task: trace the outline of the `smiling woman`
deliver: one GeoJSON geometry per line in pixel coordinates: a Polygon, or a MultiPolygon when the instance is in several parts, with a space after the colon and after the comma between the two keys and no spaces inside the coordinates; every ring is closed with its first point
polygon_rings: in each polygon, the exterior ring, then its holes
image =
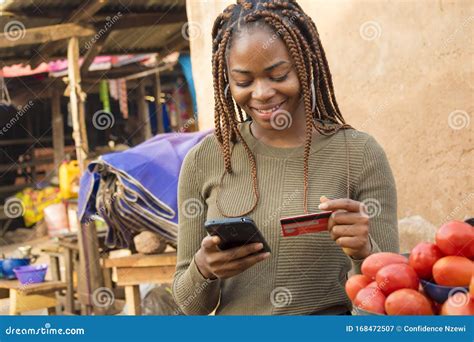
{"type": "Polygon", "coordinates": [[[315,24],[295,1],[238,1],[217,17],[213,29],[213,65],[215,112],[215,134],[205,139],[187,155],[182,167],[179,182],[179,208],[178,259],[172,294],[185,314],[276,314],[345,314],[352,308],[344,290],[344,284],[351,266],[358,272],[362,261],[370,254],[381,251],[398,251],[397,204],[395,183],[384,151],[372,137],[347,125],[337,105],[330,71],[315,24]],[[268,243],[272,253],[261,253],[262,244],[254,243],[227,250],[219,250],[220,238],[206,235],[204,224],[206,220],[247,216],[254,221],[268,243]],[[316,212],[320,210],[332,211],[327,231],[293,236],[282,236],[279,218],[316,212]],[[187,204],[191,203],[200,210],[191,210],[187,204]]]}

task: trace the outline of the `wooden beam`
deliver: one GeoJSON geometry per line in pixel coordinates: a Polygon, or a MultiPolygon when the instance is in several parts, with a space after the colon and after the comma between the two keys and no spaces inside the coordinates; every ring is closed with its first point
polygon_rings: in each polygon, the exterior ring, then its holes
{"type": "Polygon", "coordinates": [[[19,39],[12,39],[11,33],[7,32],[0,34],[0,48],[10,48],[23,45],[28,45],[37,44],[67,39],[75,36],[77,37],[81,37],[93,35],[95,31],[92,26],[68,23],[69,24],[62,24],[39,27],[27,29],[20,33],[22,37],[19,39]]]}
{"type": "Polygon", "coordinates": [[[79,108],[81,105],[81,101],[79,92],[80,90],[79,57],[79,45],[78,38],[74,37],[69,40],[68,49],[68,70],[70,93],[70,101],[72,118],[73,128],[73,136],[75,143],[77,158],[81,172],[85,169],[85,160],[86,156],[84,151],[80,125],[79,108]]]}
{"type": "Polygon", "coordinates": [[[59,167],[64,159],[64,132],[63,117],[60,106],[61,94],[58,89],[53,88],[52,91],[51,101],[52,115],[52,124],[53,144],[54,154],[55,174],[59,177],[59,167]]]}
{"type": "MultiPolygon", "coordinates": [[[[143,13],[137,14],[135,13],[122,15],[118,21],[113,25],[113,30],[119,30],[139,27],[148,26],[164,25],[171,24],[184,23],[188,20],[185,11],[173,13],[171,12],[163,12],[143,13]]],[[[103,27],[108,21],[100,21],[95,23],[96,28],[103,27]]]]}
{"type": "Polygon", "coordinates": [[[156,116],[157,120],[157,134],[164,133],[162,106],[160,101],[161,93],[161,86],[160,73],[158,70],[155,75],[154,83],[155,97],[156,116]]]}
{"type": "Polygon", "coordinates": [[[145,99],[146,94],[145,89],[145,85],[142,81],[137,89],[137,93],[138,99],[137,98],[138,112],[138,127],[140,139],[141,142],[147,140],[152,137],[149,115],[148,105],[145,99]]]}
{"type": "MultiPolygon", "coordinates": [[[[91,20],[92,16],[104,6],[109,0],[86,0],[81,3],[79,8],[72,12],[72,13],[65,22],[74,23],[78,23],[83,21],[87,22],[91,20]]],[[[48,42],[43,45],[39,48],[39,52],[33,57],[29,63],[33,68],[37,66],[42,62],[47,62],[52,53],[57,50],[60,46],[61,42],[48,42]]]]}

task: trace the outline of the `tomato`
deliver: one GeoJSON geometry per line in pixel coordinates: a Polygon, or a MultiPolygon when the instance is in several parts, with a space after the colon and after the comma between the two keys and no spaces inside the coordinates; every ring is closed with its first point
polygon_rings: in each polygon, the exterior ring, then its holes
{"type": "Polygon", "coordinates": [[[473,265],[473,269],[471,278],[470,285],[469,289],[471,298],[474,298],[474,263],[473,265]]]}
{"type": "Polygon", "coordinates": [[[429,299],[419,292],[415,290],[411,289],[400,289],[390,294],[387,298],[385,302],[385,310],[388,315],[434,315],[432,304],[429,299]]]}
{"type": "Polygon", "coordinates": [[[365,287],[371,282],[370,278],[364,275],[358,274],[351,276],[347,281],[345,285],[346,292],[349,298],[353,301],[357,294],[359,290],[360,290],[365,287]]]}
{"type": "Polygon", "coordinates": [[[371,255],[366,258],[362,264],[361,268],[362,274],[363,274],[375,280],[376,273],[383,267],[392,264],[402,263],[407,264],[409,259],[401,255],[395,253],[385,252],[377,253],[371,255]]]}
{"type": "Polygon", "coordinates": [[[466,257],[472,259],[474,258],[474,228],[467,223],[460,221],[450,221],[439,228],[436,234],[436,244],[445,255],[453,255],[466,257]]]}
{"type": "Polygon", "coordinates": [[[366,287],[378,288],[378,286],[376,281],[373,281],[369,283],[366,287]]]}
{"type": "Polygon", "coordinates": [[[436,283],[439,285],[455,287],[460,286],[465,287],[469,286],[471,280],[472,272],[473,262],[467,258],[459,256],[445,256],[436,262],[433,267],[433,277],[436,283]]]}
{"type": "Polygon", "coordinates": [[[377,288],[367,287],[360,290],[357,294],[354,301],[354,305],[364,310],[375,313],[385,314],[384,305],[386,299],[382,292],[377,288]]]}
{"type": "Polygon", "coordinates": [[[474,315],[474,299],[470,297],[467,293],[461,292],[457,292],[452,296],[448,298],[441,308],[440,315],[467,315],[471,316],[474,315]]]}
{"type": "Polygon", "coordinates": [[[432,268],[435,262],[444,255],[436,244],[422,242],[414,247],[410,254],[409,260],[409,264],[416,272],[418,276],[423,279],[430,280],[432,279],[432,268]]]}
{"type": "Polygon", "coordinates": [[[415,271],[411,266],[404,264],[392,264],[382,268],[378,271],[376,276],[376,280],[378,287],[382,290],[385,295],[388,295],[395,291],[400,289],[407,288],[415,290],[418,290],[419,286],[419,279],[415,271]]]}

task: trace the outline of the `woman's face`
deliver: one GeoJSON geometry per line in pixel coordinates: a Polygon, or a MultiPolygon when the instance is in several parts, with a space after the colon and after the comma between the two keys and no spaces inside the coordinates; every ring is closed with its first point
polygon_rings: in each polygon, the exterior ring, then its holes
{"type": "Polygon", "coordinates": [[[265,129],[272,130],[277,129],[281,131],[281,127],[275,127],[275,118],[281,115],[291,115],[291,121],[304,120],[304,109],[300,93],[300,85],[293,62],[283,41],[267,28],[251,28],[240,33],[234,38],[228,54],[227,63],[231,94],[238,105],[250,116],[256,124],[265,129]]]}

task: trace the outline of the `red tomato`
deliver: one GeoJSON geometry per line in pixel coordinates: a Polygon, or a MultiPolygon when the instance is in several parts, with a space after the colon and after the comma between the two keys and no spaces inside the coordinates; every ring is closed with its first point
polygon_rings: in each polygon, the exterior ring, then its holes
{"type": "Polygon", "coordinates": [[[385,312],[384,307],[385,299],[386,299],[382,292],[377,288],[373,288],[367,287],[360,290],[357,294],[354,301],[354,305],[364,310],[375,313],[384,314],[385,312]]]}
{"type": "Polygon", "coordinates": [[[436,244],[445,255],[450,255],[463,256],[472,259],[474,258],[474,227],[473,227],[467,223],[460,221],[450,221],[439,228],[436,234],[436,244]]]}
{"type": "Polygon", "coordinates": [[[360,290],[365,287],[371,282],[370,278],[364,275],[358,274],[351,276],[347,281],[345,285],[346,292],[349,298],[353,301],[359,291],[360,290]]]}
{"type": "Polygon", "coordinates": [[[474,299],[470,297],[467,293],[457,292],[452,296],[448,298],[441,308],[440,315],[463,315],[474,316],[474,299]]]}
{"type": "Polygon", "coordinates": [[[473,265],[473,270],[471,278],[470,285],[469,289],[471,298],[474,298],[474,263],[473,265]]]}
{"type": "Polygon", "coordinates": [[[419,277],[423,279],[430,280],[432,279],[432,268],[435,262],[443,256],[442,252],[435,244],[422,242],[417,245],[413,249],[410,254],[409,260],[409,264],[416,272],[419,277]]]}
{"type": "Polygon", "coordinates": [[[393,264],[384,267],[378,271],[376,276],[376,280],[378,287],[382,290],[385,295],[388,295],[395,291],[400,289],[407,288],[415,290],[418,290],[419,286],[419,279],[416,273],[412,267],[408,265],[404,264],[393,264]]]}
{"type": "Polygon", "coordinates": [[[432,304],[429,299],[419,292],[415,290],[411,289],[400,289],[390,294],[387,298],[385,302],[385,310],[388,315],[434,315],[432,304]]]}
{"type": "Polygon", "coordinates": [[[392,264],[402,263],[407,264],[409,259],[401,255],[395,253],[385,252],[377,253],[371,255],[366,258],[362,264],[361,268],[362,274],[374,279],[378,271],[385,266],[392,264]]]}
{"type": "Polygon", "coordinates": [[[472,275],[473,262],[467,258],[459,256],[445,256],[436,262],[433,267],[433,277],[436,283],[439,285],[455,287],[460,286],[466,287],[469,286],[472,275]]]}
{"type": "Polygon", "coordinates": [[[378,286],[376,281],[373,281],[369,283],[366,287],[378,288],[378,286]]]}

